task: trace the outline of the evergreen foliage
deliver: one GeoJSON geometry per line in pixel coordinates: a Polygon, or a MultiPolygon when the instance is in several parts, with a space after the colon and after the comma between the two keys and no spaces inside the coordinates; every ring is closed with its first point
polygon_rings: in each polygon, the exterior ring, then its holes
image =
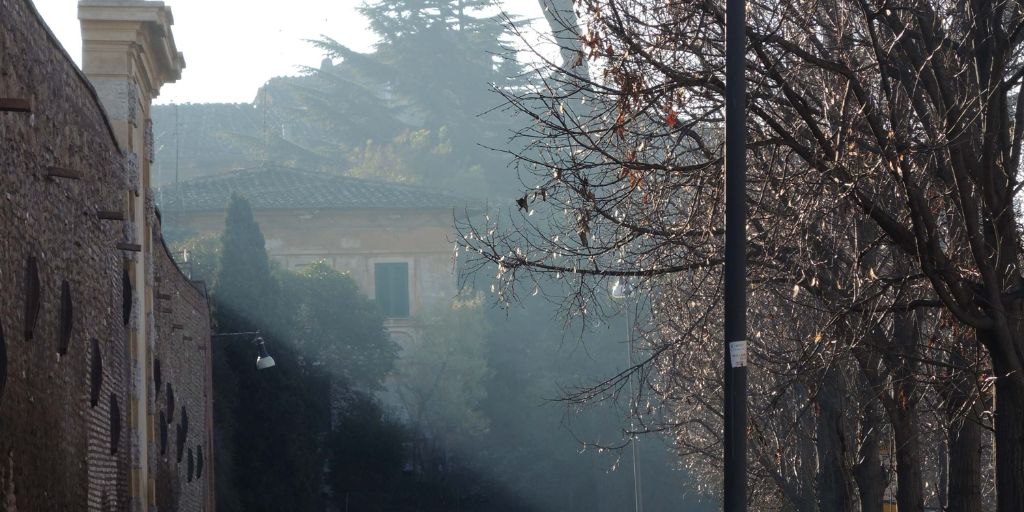
{"type": "Polygon", "coordinates": [[[471,439],[478,439],[488,428],[489,422],[482,409],[487,398],[487,384],[492,374],[487,362],[487,344],[488,326],[485,322],[481,296],[458,297],[449,304],[435,308],[418,318],[422,328],[421,342],[405,349],[397,365],[394,390],[405,409],[409,422],[422,434],[430,436],[438,444],[446,449],[454,450],[471,439]]]}
{"type": "MultiPolygon", "coordinates": [[[[485,384],[486,400],[479,411],[489,420],[489,428],[475,449],[477,462],[503,481],[506,492],[525,497],[541,511],[584,512],[595,510],[634,510],[633,463],[624,430],[628,428],[626,391],[585,408],[557,401],[560,397],[621,371],[627,359],[625,312],[604,322],[583,327],[579,321],[566,322],[555,316],[548,301],[541,296],[524,298],[519,305],[485,310],[487,361],[492,374],[485,384]]],[[[680,510],[703,512],[715,509],[688,490],[686,473],[674,470],[677,464],[666,441],[655,434],[640,436],[639,479],[646,510],[680,510]]]]}
{"type": "Polygon", "coordinates": [[[383,413],[379,405],[364,396],[357,396],[347,402],[330,440],[330,484],[333,502],[338,510],[355,510],[377,512],[531,512],[537,509],[525,503],[525,499],[504,492],[504,485],[480,472],[478,466],[468,466],[429,443],[425,437],[383,413]]]}
{"type": "Polygon", "coordinates": [[[280,271],[283,305],[288,308],[289,334],[295,345],[307,359],[322,366],[334,376],[355,387],[370,392],[380,390],[386,377],[392,369],[399,350],[397,345],[383,330],[383,318],[374,302],[362,295],[354,281],[323,262],[316,262],[298,273],[280,271]]]}
{"type": "MultiPolygon", "coordinates": [[[[218,511],[323,510],[325,491],[342,510],[346,501],[358,510],[397,512],[461,510],[467,512],[530,511],[529,507],[501,491],[502,486],[477,474],[423,434],[390,418],[370,393],[379,390],[394,365],[398,349],[383,331],[383,320],[374,303],[361,294],[352,279],[319,262],[298,273],[273,270],[264,247],[264,240],[246,199],[235,196],[231,201],[221,242],[219,265],[210,265],[208,259],[217,254],[215,242],[197,241],[190,246],[204,257],[206,271],[217,268],[213,292],[214,320],[220,333],[260,331],[277,366],[266,370],[256,370],[251,335],[217,336],[213,344],[215,454],[218,511]]],[[[480,349],[483,331],[479,321],[451,343],[445,356],[454,360],[468,359],[473,367],[486,368],[480,349]],[[475,343],[479,349],[462,352],[475,343]]],[[[444,333],[480,312],[470,309],[453,311],[451,321],[434,322],[433,341],[443,342],[444,333]]],[[[447,387],[452,379],[467,387],[466,393],[478,392],[479,380],[467,383],[458,380],[477,373],[457,363],[444,380],[447,387]]]]}
{"type": "Polygon", "coordinates": [[[278,284],[272,275],[261,232],[245,199],[235,195],[229,205],[222,242],[221,261],[213,294],[214,322],[221,333],[261,331],[278,365],[270,370],[257,371],[251,335],[228,335],[216,337],[213,344],[215,450],[218,510],[243,511],[315,510],[319,499],[320,471],[316,461],[320,458],[316,435],[326,426],[326,389],[317,386],[300,365],[298,355],[280,325],[278,284]]]}
{"type": "Polygon", "coordinates": [[[178,263],[191,279],[205,282],[211,289],[215,287],[221,261],[221,240],[219,236],[213,235],[206,235],[196,237],[174,244],[176,254],[179,254],[181,259],[178,263]]]}
{"type": "MultiPolygon", "coordinates": [[[[253,367],[251,346],[241,342],[219,344],[215,349],[218,497],[220,510],[317,510],[324,482],[340,510],[433,511],[624,510],[632,506],[632,484],[626,452],[581,450],[581,440],[621,445],[624,411],[608,407],[580,417],[545,401],[560,395],[564,389],[619,370],[624,356],[620,323],[587,335],[587,346],[560,350],[571,336],[543,303],[518,311],[486,311],[479,302],[424,315],[424,344],[408,349],[396,362],[397,348],[383,333],[381,316],[350,279],[319,263],[299,273],[271,271],[259,230],[244,199],[232,199],[219,267],[208,262],[219,249],[207,241],[194,245],[203,272],[216,275],[215,312],[221,331],[262,330],[278,367],[258,374],[253,367]],[[379,390],[392,370],[410,414],[400,423],[367,393],[379,390]],[[341,404],[331,402],[331,388],[346,395],[341,404]],[[256,504],[253,489],[269,489],[256,504]],[[326,458],[330,473],[320,474],[326,458]],[[562,426],[571,417],[571,433],[562,426]]],[[[518,122],[502,114],[479,116],[501,101],[488,88],[518,88],[519,65],[506,57],[507,29],[483,1],[379,0],[361,9],[382,41],[372,53],[358,53],[327,37],[315,43],[333,59],[301,79],[275,79],[256,102],[284,118],[282,129],[264,133],[263,148],[267,160],[290,161],[369,178],[425,184],[474,195],[507,194],[515,174],[503,171],[505,156],[478,146],[509,147],[504,134],[518,122]]],[[[682,474],[659,478],[671,464],[667,449],[651,441],[641,463],[649,476],[645,493],[651,510],[696,505],[683,497],[682,474]]]]}
{"type": "Polygon", "coordinates": [[[272,80],[257,97],[256,104],[282,118],[280,135],[267,133],[260,146],[267,159],[281,163],[313,165],[321,169],[367,177],[447,188],[466,195],[509,194],[515,182],[514,173],[502,172],[508,158],[485,147],[508,147],[508,135],[516,124],[506,113],[493,111],[502,101],[490,89],[521,87],[521,67],[506,44],[512,39],[509,25],[489,3],[477,0],[453,1],[427,0],[383,0],[366,4],[360,9],[381,40],[372,53],[360,53],[328,37],[312,42],[329,57],[319,69],[309,69],[309,77],[272,80]]]}

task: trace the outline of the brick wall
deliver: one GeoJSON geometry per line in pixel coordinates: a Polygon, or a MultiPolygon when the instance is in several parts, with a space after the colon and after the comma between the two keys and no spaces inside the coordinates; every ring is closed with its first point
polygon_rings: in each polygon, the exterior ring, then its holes
{"type": "Polygon", "coordinates": [[[97,211],[116,210],[123,203],[125,184],[121,158],[98,103],[87,84],[28,4],[19,0],[0,0],[0,97],[28,99],[32,113],[0,112],[0,316],[6,351],[6,385],[0,397],[0,488],[3,494],[0,509],[30,511],[91,509],[96,510],[124,510],[127,506],[128,455],[125,417],[128,382],[126,331],[121,315],[123,254],[114,246],[121,238],[121,223],[98,219],[97,211]],[[59,355],[61,284],[68,282],[72,319],[66,355],[59,355]],[[30,257],[38,269],[38,313],[29,339],[25,311],[32,295],[26,274],[30,257]],[[101,382],[96,406],[91,406],[91,368],[93,338],[100,353],[101,382]],[[81,172],[81,179],[48,177],[50,165],[81,172]],[[113,419],[121,433],[112,454],[112,405],[116,401],[119,412],[113,419]]]}
{"type": "Polygon", "coordinates": [[[155,387],[156,444],[151,451],[156,482],[156,500],[159,510],[206,510],[208,505],[205,500],[212,495],[212,412],[209,407],[212,396],[210,369],[210,329],[207,298],[202,284],[188,281],[178,269],[163,243],[156,242],[160,233],[154,233],[155,245],[153,259],[156,299],[155,317],[156,333],[156,347],[152,373],[156,381],[156,367],[160,367],[159,388],[155,387]]]}
{"type": "MultiPolygon", "coordinates": [[[[126,259],[137,254],[116,247],[125,240],[124,223],[103,212],[124,212],[129,187],[125,164],[96,95],[27,0],[0,0],[0,98],[26,100],[32,112],[0,111],[0,328],[3,334],[0,346],[0,511],[128,510],[130,506],[129,399],[130,381],[129,332],[123,314],[126,259]]],[[[162,465],[159,480],[178,503],[159,510],[203,510],[212,492],[207,393],[209,367],[198,345],[208,344],[208,314],[203,290],[187,282],[163,251],[156,250],[151,275],[160,294],[172,297],[159,305],[172,313],[155,313],[158,338],[153,351],[171,353],[161,365],[165,378],[181,389],[175,423],[184,404],[191,424],[185,443],[195,452],[202,445],[204,454],[204,477],[189,484],[181,465],[162,465]],[[161,332],[168,322],[173,332],[161,332]]],[[[149,400],[164,398],[149,385],[149,400]]],[[[155,428],[151,441],[159,442],[159,428],[155,428]]]]}

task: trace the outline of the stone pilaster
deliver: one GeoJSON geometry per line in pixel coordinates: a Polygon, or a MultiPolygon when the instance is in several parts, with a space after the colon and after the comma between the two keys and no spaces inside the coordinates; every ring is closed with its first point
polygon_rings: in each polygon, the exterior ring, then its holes
{"type": "Polygon", "coordinates": [[[78,5],[83,41],[83,69],[100,98],[125,159],[125,206],[128,213],[126,241],[141,246],[130,264],[135,297],[139,307],[134,308],[130,336],[132,363],[129,421],[132,459],[131,493],[133,511],[154,509],[150,446],[154,442],[152,397],[148,384],[151,380],[150,369],[154,344],[152,324],[153,303],[152,262],[152,213],[146,200],[150,187],[150,165],[152,157],[150,106],[153,99],[158,96],[162,85],[178,80],[185,65],[182,54],[177,51],[171,29],[173,18],[170,8],[162,2],[130,0],[81,0],[78,5]]]}

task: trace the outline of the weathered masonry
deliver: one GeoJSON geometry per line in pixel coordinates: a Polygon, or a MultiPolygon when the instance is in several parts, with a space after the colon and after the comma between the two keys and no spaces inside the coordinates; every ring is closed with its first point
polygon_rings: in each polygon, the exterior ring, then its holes
{"type": "Polygon", "coordinates": [[[203,284],[189,281],[176,267],[165,246],[148,182],[152,154],[149,109],[162,84],[178,80],[185,62],[173,43],[171,10],[162,3],[125,0],[82,0],[78,6],[83,33],[83,70],[79,70],[47,28],[29,0],[0,0],[0,511],[72,511],[213,510],[210,330],[207,298],[203,284]]]}

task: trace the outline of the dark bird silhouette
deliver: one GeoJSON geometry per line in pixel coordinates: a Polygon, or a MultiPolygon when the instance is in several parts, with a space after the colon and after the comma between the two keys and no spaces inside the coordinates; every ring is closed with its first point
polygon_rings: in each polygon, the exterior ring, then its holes
{"type": "Polygon", "coordinates": [[[516,199],[516,203],[518,206],[520,210],[526,210],[528,207],[528,197],[529,196],[525,195],[523,197],[516,199]]]}

